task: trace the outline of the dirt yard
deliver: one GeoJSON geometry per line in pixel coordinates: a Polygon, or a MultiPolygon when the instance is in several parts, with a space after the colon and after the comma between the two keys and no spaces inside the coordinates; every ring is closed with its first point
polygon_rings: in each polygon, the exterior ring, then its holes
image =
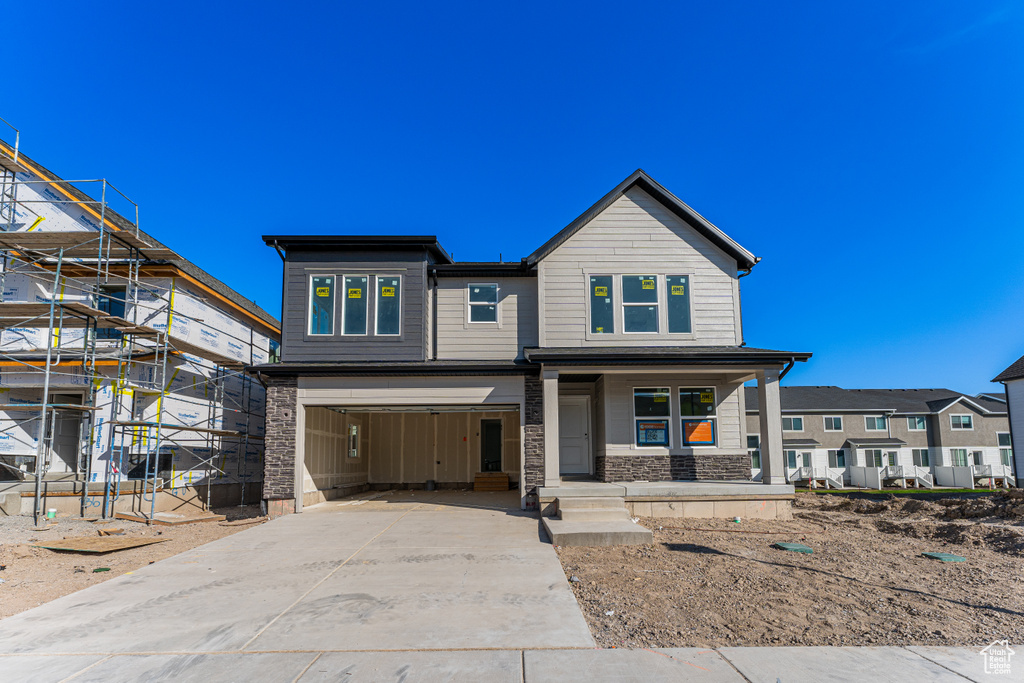
{"type": "Polygon", "coordinates": [[[222,522],[204,522],[170,526],[158,526],[116,519],[93,523],[79,518],[59,517],[43,531],[36,529],[32,517],[22,516],[0,517],[0,618],[10,616],[65,595],[129,572],[225,536],[233,534],[263,522],[258,506],[235,507],[212,511],[228,518],[222,522]],[[99,529],[120,528],[126,536],[168,538],[165,542],[101,554],[49,550],[31,546],[36,543],[49,542],[66,538],[99,535],[99,529]],[[93,572],[98,568],[108,568],[109,571],[93,572]]]}
{"type": "Polygon", "coordinates": [[[798,494],[792,522],[643,518],[639,523],[654,530],[654,545],[610,548],[557,548],[563,567],[600,647],[701,647],[775,645],[941,645],[982,646],[998,638],[1024,642],[1024,491],[970,500],[946,499],[931,501],[892,496],[877,500],[855,500],[836,495],[798,494]],[[920,556],[925,551],[949,552],[967,558],[965,563],[945,563],[920,556]],[[773,542],[799,542],[814,549],[811,556],[772,548],[773,542]]]}

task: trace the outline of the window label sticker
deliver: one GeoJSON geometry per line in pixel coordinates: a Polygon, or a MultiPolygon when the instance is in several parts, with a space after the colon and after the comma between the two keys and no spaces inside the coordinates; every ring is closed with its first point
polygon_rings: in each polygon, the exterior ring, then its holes
{"type": "Polygon", "coordinates": [[[667,402],[668,398],[667,396],[661,395],[655,395],[653,398],[653,402],[659,403],[662,402],[667,402]]]}
{"type": "Polygon", "coordinates": [[[685,285],[673,285],[671,288],[671,295],[685,295],[685,285]]]}
{"type": "Polygon", "coordinates": [[[602,333],[604,332],[604,328],[602,327],[597,327],[595,332],[602,333]]]}
{"type": "Polygon", "coordinates": [[[700,399],[701,403],[714,403],[714,396],[713,392],[700,392],[700,399]]]}
{"type": "Polygon", "coordinates": [[[316,287],[316,296],[321,297],[326,297],[330,296],[330,287],[316,287]]]}
{"type": "Polygon", "coordinates": [[[647,290],[651,290],[655,289],[655,281],[652,279],[643,279],[642,282],[642,289],[647,290]]]}
{"type": "Polygon", "coordinates": [[[381,294],[384,297],[395,297],[395,287],[382,287],[381,294]]]}
{"type": "Polygon", "coordinates": [[[667,434],[668,421],[660,420],[662,421],[642,421],[638,422],[638,445],[667,445],[668,441],[667,434]]]}
{"type": "Polygon", "coordinates": [[[596,286],[594,294],[598,297],[607,297],[608,293],[608,288],[605,286],[596,286]]]}
{"type": "Polygon", "coordinates": [[[686,421],[684,424],[684,431],[685,443],[690,444],[714,444],[714,430],[712,421],[686,421]]]}
{"type": "Polygon", "coordinates": [[[348,291],[348,298],[358,299],[361,298],[361,288],[349,288],[348,291]]]}

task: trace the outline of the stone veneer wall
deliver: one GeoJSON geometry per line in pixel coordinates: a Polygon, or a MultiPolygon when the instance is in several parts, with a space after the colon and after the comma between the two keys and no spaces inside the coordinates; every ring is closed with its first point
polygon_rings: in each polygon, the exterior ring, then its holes
{"type": "Polygon", "coordinates": [[[295,496],[295,468],[297,389],[297,377],[266,377],[266,418],[263,493],[263,500],[293,500],[295,496]]]}
{"type": "Polygon", "coordinates": [[[524,379],[525,401],[524,440],[523,448],[524,452],[524,464],[525,490],[522,495],[535,494],[537,488],[543,486],[545,477],[544,462],[543,383],[538,375],[526,375],[524,379]]]}
{"type": "Polygon", "coordinates": [[[725,452],[706,453],[697,452],[686,455],[597,456],[595,464],[595,475],[598,480],[604,482],[627,481],[673,481],[702,480],[706,481],[749,480],[751,475],[748,454],[744,452],[733,453],[725,452]]]}

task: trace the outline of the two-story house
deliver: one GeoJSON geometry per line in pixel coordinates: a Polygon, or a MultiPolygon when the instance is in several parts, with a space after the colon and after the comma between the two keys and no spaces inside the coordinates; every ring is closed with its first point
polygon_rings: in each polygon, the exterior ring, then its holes
{"type": "MultiPolygon", "coordinates": [[[[845,389],[835,386],[790,386],[781,389],[784,459],[788,479],[795,482],[826,481],[830,473],[840,483],[872,486],[888,484],[902,485],[922,474],[911,484],[973,486],[976,481],[994,478],[1006,483],[1012,470],[1012,447],[1005,400],[989,395],[971,396],[947,389],[845,389]],[[867,483],[860,478],[867,470],[867,483]]],[[[748,386],[746,398],[748,429],[757,422],[757,393],[748,386]]],[[[757,435],[749,435],[748,439],[753,477],[757,478],[760,468],[757,435]]]]}
{"type": "Polygon", "coordinates": [[[750,480],[744,383],[755,379],[761,407],[754,429],[760,435],[764,484],[785,484],[778,382],[788,367],[811,354],[749,348],[744,342],[740,306],[740,280],[760,260],[644,173],[638,170],[530,255],[517,262],[455,262],[433,237],[271,235],[263,238],[284,260],[281,362],[252,367],[269,389],[264,497],[281,513],[367,487],[471,487],[478,472],[506,472],[527,505],[556,492],[570,479],[600,482],[750,480]]]}

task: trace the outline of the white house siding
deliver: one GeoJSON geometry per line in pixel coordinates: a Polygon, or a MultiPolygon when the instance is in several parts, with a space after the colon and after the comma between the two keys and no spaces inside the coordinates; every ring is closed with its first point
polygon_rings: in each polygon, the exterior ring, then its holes
{"type": "Polygon", "coordinates": [[[484,277],[466,278],[439,278],[437,292],[437,358],[441,360],[461,359],[478,360],[511,360],[522,357],[522,347],[538,344],[537,296],[537,279],[530,277],[506,278],[484,277]],[[497,283],[499,288],[498,323],[470,323],[468,319],[468,287],[469,283],[497,283]]]}
{"type": "Polygon", "coordinates": [[[1019,379],[1006,382],[1005,385],[1011,421],[1010,426],[1012,435],[1011,439],[1014,447],[1014,471],[1016,475],[1018,487],[1024,482],[1024,379],[1019,379]]]}
{"type": "MultiPolygon", "coordinates": [[[[615,346],[629,344],[646,345],[736,345],[741,342],[736,262],[639,188],[632,188],[539,263],[539,280],[542,290],[542,345],[550,347],[615,346]],[[587,274],[646,274],[689,275],[692,300],[693,335],[668,335],[621,334],[620,311],[615,333],[588,338],[589,327],[587,318],[588,294],[586,278],[587,274]]],[[[621,308],[621,300],[617,291],[615,304],[621,308]]],[[[659,296],[664,309],[663,291],[659,296]]]]}

